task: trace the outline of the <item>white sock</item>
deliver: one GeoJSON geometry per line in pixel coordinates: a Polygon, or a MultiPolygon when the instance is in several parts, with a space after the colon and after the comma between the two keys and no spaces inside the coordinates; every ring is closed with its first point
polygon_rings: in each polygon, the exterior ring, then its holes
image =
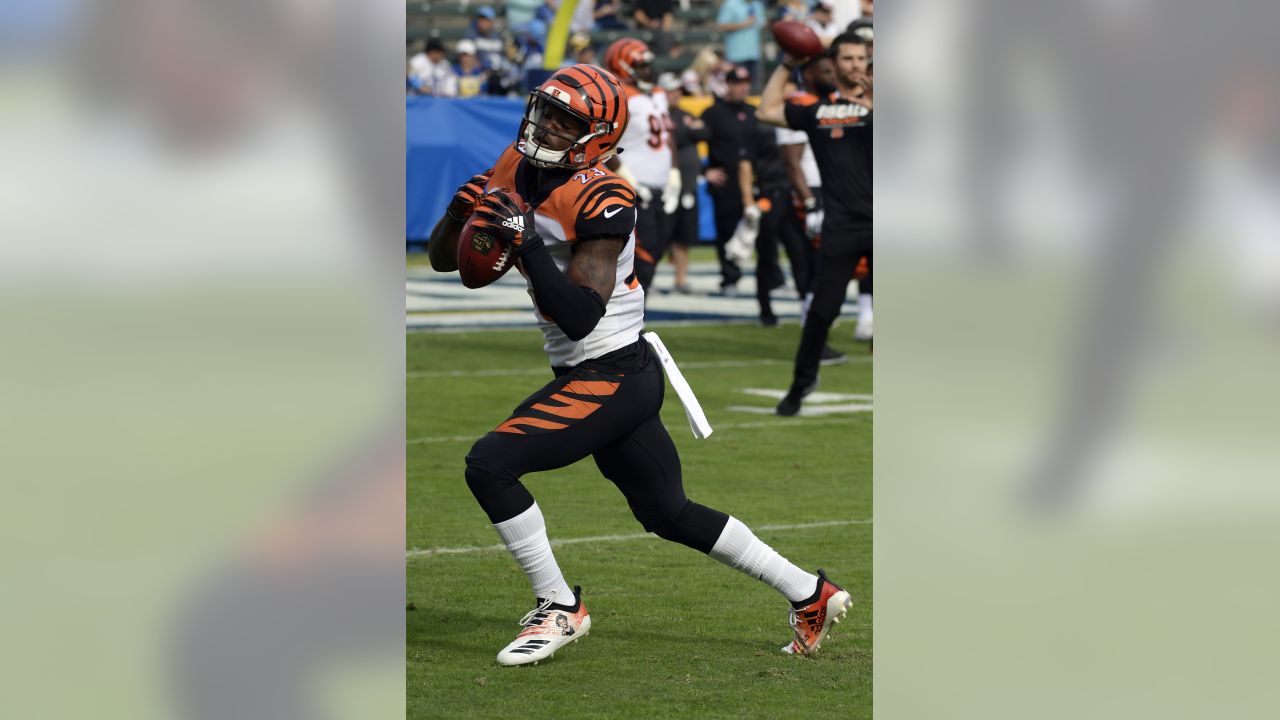
{"type": "Polygon", "coordinates": [[[792,603],[811,597],[817,588],[818,579],[816,575],[808,573],[795,565],[758,539],[750,529],[734,517],[730,517],[722,533],[710,552],[711,556],[729,566],[764,582],[780,592],[792,603]]]}
{"type": "Polygon", "coordinates": [[[530,508],[513,518],[493,525],[506,546],[529,579],[535,596],[542,599],[554,598],[555,603],[572,606],[575,601],[573,592],[566,582],[555,559],[548,539],[544,518],[536,501],[530,508]]]}
{"type": "Polygon", "coordinates": [[[858,296],[858,310],[860,318],[865,318],[869,320],[872,316],[872,304],[873,295],[864,293],[858,296]]]}

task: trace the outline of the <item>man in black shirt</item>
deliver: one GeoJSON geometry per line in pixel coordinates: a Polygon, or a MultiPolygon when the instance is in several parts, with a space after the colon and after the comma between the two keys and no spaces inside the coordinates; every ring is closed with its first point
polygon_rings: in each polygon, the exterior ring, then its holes
{"type": "Polygon", "coordinates": [[[831,325],[837,317],[860,259],[865,257],[870,267],[872,260],[872,91],[870,79],[858,66],[858,58],[866,52],[865,40],[847,33],[834,40],[829,51],[836,63],[839,94],[824,97],[796,96],[788,103],[783,89],[796,64],[777,68],[764,89],[758,120],[807,132],[822,179],[822,204],[825,212],[819,256],[813,282],[814,296],[798,348],[791,388],[775,410],[780,415],[789,416],[798,413],[803,398],[816,386],[820,357],[831,325]]]}
{"type": "Polygon", "coordinates": [[[724,255],[725,246],[745,212],[739,181],[739,165],[741,160],[751,160],[755,125],[755,109],[746,102],[751,83],[751,73],[742,67],[736,66],[726,74],[726,93],[700,116],[708,129],[708,163],[704,173],[708,183],[708,190],[713,200],[716,231],[716,246],[722,274],[721,292],[729,296],[736,295],[736,284],[742,275],[741,269],[724,255]]]}
{"type": "Polygon", "coordinates": [[[780,241],[786,249],[798,291],[802,299],[807,286],[808,266],[804,239],[793,223],[787,222],[788,216],[794,216],[795,209],[791,201],[790,179],[777,140],[776,129],[762,123],[757,125],[753,137],[754,162],[740,161],[740,182],[744,196],[744,202],[758,207],[759,229],[756,240],[757,265],[756,270],[757,299],[759,304],[762,324],[767,327],[777,326],[777,319],[771,308],[770,293],[786,283],[778,261],[778,246],[780,241]]]}

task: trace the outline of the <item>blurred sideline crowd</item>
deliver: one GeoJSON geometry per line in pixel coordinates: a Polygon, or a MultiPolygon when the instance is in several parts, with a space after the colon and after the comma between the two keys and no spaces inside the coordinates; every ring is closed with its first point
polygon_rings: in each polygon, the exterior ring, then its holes
{"type": "MultiPolygon", "coordinates": [[[[776,63],[779,54],[768,29],[773,21],[788,19],[807,23],[826,44],[846,30],[855,30],[870,39],[873,0],[579,0],[572,17],[560,67],[581,63],[600,65],[603,49],[620,37],[635,37],[646,42],[656,55],[655,68],[659,73],[674,72],[680,77],[686,95],[711,98],[723,94],[723,77],[732,65],[742,66],[751,73],[753,90],[758,91],[763,81],[765,65],[776,63]]],[[[443,97],[522,96],[545,79],[548,36],[562,0],[507,0],[498,3],[476,6],[467,2],[426,2],[409,5],[409,31],[406,94],[443,97]]]]}

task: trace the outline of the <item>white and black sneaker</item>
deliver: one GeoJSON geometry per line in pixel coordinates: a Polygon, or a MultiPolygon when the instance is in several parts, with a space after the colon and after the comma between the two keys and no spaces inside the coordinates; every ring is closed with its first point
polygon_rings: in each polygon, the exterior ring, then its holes
{"type": "Polygon", "coordinates": [[[581,587],[574,586],[575,605],[571,606],[556,604],[549,600],[540,600],[537,607],[524,616],[519,623],[523,628],[515,640],[500,651],[497,656],[497,662],[504,666],[535,664],[550,657],[561,647],[588,635],[591,625],[590,617],[581,599],[581,587]]]}

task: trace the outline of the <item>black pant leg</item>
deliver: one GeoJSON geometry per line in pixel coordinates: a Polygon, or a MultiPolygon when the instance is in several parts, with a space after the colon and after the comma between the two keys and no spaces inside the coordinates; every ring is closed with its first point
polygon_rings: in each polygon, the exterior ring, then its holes
{"type": "MultiPolygon", "coordinates": [[[[523,475],[567,466],[619,441],[660,410],[664,387],[660,369],[652,361],[638,372],[614,373],[592,369],[589,361],[554,379],[521,403],[506,420],[475,443],[466,458],[466,478],[469,488],[493,523],[502,522],[528,509],[533,503],[533,497],[519,480],[523,475]]],[[[642,357],[647,350],[643,340],[638,340],[639,353],[642,357]]]]}
{"type": "Polygon", "coordinates": [[[652,532],[667,540],[679,543],[708,554],[723,531],[729,515],[689,500],[684,491],[679,458],[673,442],[658,416],[654,415],[618,442],[593,454],[600,471],[619,488],[636,518],[648,532],[652,532]]]}
{"type": "Polygon", "coordinates": [[[740,194],[721,190],[713,196],[713,211],[716,228],[716,248],[722,276],[721,286],[736,285],[742,274],[741,269],[725,256],[725,245],[733,234],[743,214],[743,207],[740,194]]]}
{"type": "Polygon", "coordinates": [[[643,288],[647,291],[651,283],[666,245],[664,214],[662,210],[660,190],[652,190],[653,198],[648,205],[638,205],[635,232],[636,241],[635,256],[635,267],[637,278],[643,288]]]}
{"type": "Polygon", "coordinates": [[[768,212],[762,213],[759,231],[756,240],[757,265],[756,270],[756,294],[762,317],[772,316],[770,293],[774,286],[780,282],[785,282],[778,260],[779,231],[783,217],[784,209],[775,194],[767,196],[772,204],[768,212]]]}
{"type": "Polygon", "coordinates": [[[819,257],[812,288],[814,295],[806,320],[796,357],[792,388],[798,390],[809,387],[817,380],[822,350],[826,344],[828,333],[831,325],[838,316],[842,305],[846,297],[849,283],[853,278],[859,256],[851,251],[837,254],[824,254],[819,257]]]}

